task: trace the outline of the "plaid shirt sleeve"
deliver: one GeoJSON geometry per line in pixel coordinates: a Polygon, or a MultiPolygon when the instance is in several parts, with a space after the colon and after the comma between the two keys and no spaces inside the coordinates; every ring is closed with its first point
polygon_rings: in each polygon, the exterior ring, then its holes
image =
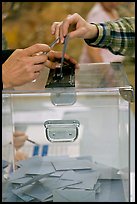
{"type": "Polygon", "coordinates": [[[133,17],[125,17],[121,18],[112,22],[113,21],[107,21],[109,22],[94,24],[97,26],[98,30],[98,36],[95,40],[94,43],[92,39],[85,39],[85,42],[90,46],[92,46],[102,48],[106,48],[116,55],[118,54],[123,55],[128,55],[133,56],[135,51],[135,18],[133,17]]]}

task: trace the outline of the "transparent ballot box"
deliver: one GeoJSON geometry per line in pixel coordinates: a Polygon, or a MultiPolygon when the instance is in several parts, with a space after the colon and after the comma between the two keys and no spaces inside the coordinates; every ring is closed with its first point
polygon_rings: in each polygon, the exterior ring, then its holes
{"type": "MultiPolygon", "coordinates": [[[[42,90],[29,92],[25,90],[21,92],[15,91],[10,92],[3,91],[3,132],[2,138],[4,143],[5,133],[10,135],[8,144],[12,145],[14,149],[8,149],[8,156],[12,156],[12,170],[8,171],[7,176],[3,183],[4,189],[3,198],[3,202],[13,201],[18,202],[113,202],[130,202],[130,147],[130,105],[134,100],[134,94],[132,86],[129,84],[122,64],[118,63],[104,64],[81,64],[80,69],[75,71],[75,86],[69,87],[47,87],[42,90]],[[13,133],[18,131],[25,133],[29,137],[19,149],[14,147],[12,139],[13,133]],[[15,157],[18,152],[26,156],[23,159],[15,157]],[[10,111],[5,110],[10,109],[10,111]]],[[[7,151],[5,145],[2,145],[2,152],[7,151]]],[[[5,153],[2,156],[4,160],[9,162],[9,158],[5,158],[5,153]]]]}

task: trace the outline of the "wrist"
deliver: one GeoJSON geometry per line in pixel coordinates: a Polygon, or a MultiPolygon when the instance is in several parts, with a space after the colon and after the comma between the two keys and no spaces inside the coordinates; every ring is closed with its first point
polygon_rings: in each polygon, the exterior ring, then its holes
{"type": "Polygon", "coordinates": [[[88,26],[88,31],[86,35],[85,40],[89,40],[93,42],[98,38],[99,32],[97,25],[93,23],[89,23],[88,26]]]}

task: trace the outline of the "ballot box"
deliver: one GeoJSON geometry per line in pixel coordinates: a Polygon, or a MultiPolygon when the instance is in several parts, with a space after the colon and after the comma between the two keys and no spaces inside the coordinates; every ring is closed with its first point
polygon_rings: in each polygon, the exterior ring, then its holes
{"type": "Polygon", "coordinates": [[[123,65],[115,62],[115,63],[80,64],[80,69],[75,71],[75,76],[73,76],[73,86],[65,86],[51,87],[45,86],[43,90],[31,91],[3,90],[2,97],[3,132],[2,137],[3,142],[2,146],[3,176],[3,202],[13,201],[18,202],[130,202],[130,104],[134,102],[134,92],[133,88],[129,83],[123,65]],[[29,137],[18,150],[13,143],[13,133],[19,131],[24,133],[29,137]]]}

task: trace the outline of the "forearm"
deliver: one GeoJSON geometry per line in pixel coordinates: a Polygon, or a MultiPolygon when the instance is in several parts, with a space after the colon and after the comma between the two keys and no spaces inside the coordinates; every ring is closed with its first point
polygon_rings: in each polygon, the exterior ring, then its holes
{"type": "Polygon", "coordinates": [[[124,55],[128,55],[132,56],[134,54],[135,42],[135,19],[133,18],[122,18],[114,22],[109,22],[97,24],[96,25],[98,29],[98,35],[94,41],[93,43],[93,39],[85,39],[86,43],[90,46],[98,47],[102,48],[106,48],[110,50],[113,53],[117,55],[117,54],[124,55]]]}

